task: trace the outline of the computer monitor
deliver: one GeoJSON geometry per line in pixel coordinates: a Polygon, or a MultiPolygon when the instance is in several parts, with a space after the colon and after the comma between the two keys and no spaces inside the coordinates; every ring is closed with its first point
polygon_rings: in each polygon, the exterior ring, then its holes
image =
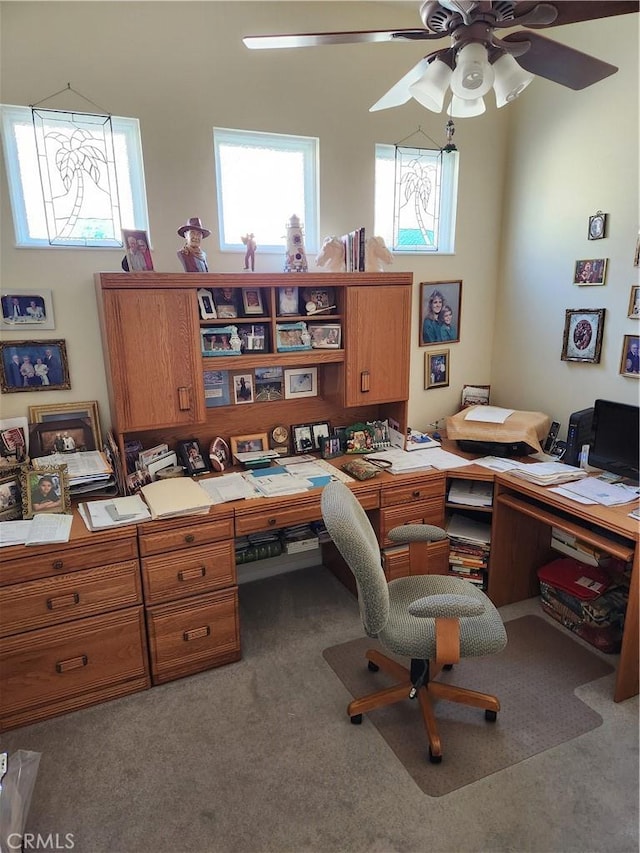
{"type": "Polygon", "coordinates": [[[590,448],[588,460],[589,464],[595,467],[635,481],[639,480],[639,436],[640,426],[638,406],[599,399],[594,402],[593,427],[593,442],[590,448]]]}

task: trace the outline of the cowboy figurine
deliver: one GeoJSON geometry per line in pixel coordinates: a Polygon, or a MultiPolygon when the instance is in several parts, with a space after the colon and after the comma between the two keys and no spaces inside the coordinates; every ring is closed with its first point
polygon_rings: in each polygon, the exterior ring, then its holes
{"type": "Polygon", "coordinates": [[[201,248],[201,241],[210,235],[211,231],[203,227],[200,218],[192,217],[187,223],[178,229],[177,234],[187,239],[184,245],[177,253],[185,272],[208,272],[206,255],[201,248]]]}

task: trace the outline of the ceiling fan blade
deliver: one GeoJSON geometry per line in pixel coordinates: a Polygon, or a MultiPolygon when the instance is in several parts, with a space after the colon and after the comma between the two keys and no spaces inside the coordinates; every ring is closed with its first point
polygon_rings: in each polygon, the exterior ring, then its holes
{"type": "Polygon", "coordinates": [[[421,40],[439,38],[443,38],[445,34],[441,33],[430,33],[426,28],[405,29],[376,31],[331,32],[320,33],[249,36],[243,38],[243,43],[250,49],[270,49],[293,48],[326,45],[384,42],[407,40],[421,40]]]}
{"type": "Polygon", "coordinates": [[[422,59],[406,74],[384,95],[374,104],[368,110],[372,112],[399,106],[407,102],[412,97],[410,91],[410,86],[421,78],[427,70],[430,58],[426,57],[422,59]]]}
{"type": "Polygon", "coordinates": [[[535,29],[556,26],[638,12],[640,7],[638,0],[581,0],[543,0],[543,3],[533,2],[515,2],[515,19],[501,21],[497,25],[503,27],[521,24],[535,29]],[[554,7],[557,13],[550,22],[546,22],[547,10],[543,9],[536,11],[538,6],[547,7],[554,7]],[[541,20],[536,20],[536,16],[540,16],[541,20]]]}
{"type": "Polygon", "coordinates": [[[520,31],[506,36],[502,41],[508,49],[508,45],[517,45],[529,42],[531,47],[522,54],[516,54],[516,60],[521,67],[533,74],[537,75],[575,90],[583,89],[615,73],[618,68],[596,58],[532,32],[520,31]]]}

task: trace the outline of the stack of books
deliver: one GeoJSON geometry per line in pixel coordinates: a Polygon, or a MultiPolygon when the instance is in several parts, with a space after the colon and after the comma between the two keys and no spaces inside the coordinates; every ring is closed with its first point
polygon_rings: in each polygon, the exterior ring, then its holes
{"type": "Polygon", "coordinates": [[[361,227],[342,236],[341,239],[343,243],[345,251],[346,272],[363,272],[365,268],[365,228],[361,227]]]}
{"type": "Polygon", "coordinates": [[[490,551],[491,529],[490,525],[455,513],[448,522],[447,529],[450,542],[449,565],[450,574],[466,579],[483,589],[486,587],[486,576],[490,551]]]}
{"type": "Polygon", "coordinates": [[[235,540],[235,555],[236,565],[242,564],[258,560],[279,556],[283,551],[283,544],[280,537],[280,530],[261,533],[251,534],[244,537],[240,537],[235,540]]]}

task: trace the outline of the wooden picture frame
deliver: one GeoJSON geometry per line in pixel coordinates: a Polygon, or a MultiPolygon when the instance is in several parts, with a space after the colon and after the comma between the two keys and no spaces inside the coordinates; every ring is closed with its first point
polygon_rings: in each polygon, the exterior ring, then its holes
{"type": "Polygon", "coordinates": [[[579,286],[592,285],[596,286],[605,284],[608,259],[601,259],[586,259],[575,261],[573,284],[579,286]]]}
{"type": "Polygon", "coordinates": [[[30,289],[11,289],[1,288],[0,293],[1,313],[0,328],[4,330],[31,329],[51,330],[55,329],[55,323],[52,298],[52,291],[48,289],[35,287],[30,289]]]}
{"type": "Polygon", "coordinates": [[[447,387],[449,384],[450,350],[447,349],[443,350],[431,350],[425,353],[425,371],[424,384],[425,390],[436,388],[447,387]]]}
{"type": "Polygon", "coordinates": [[[93,447],[88,449],[100,450],[102,446],[102,438],[97,401],[81,401],[83,402],[37,405],[28,406],[29,422],[39,424],[53,421],[74,420],[82,420],[89,419],[93,435],[93,447]]]}
{"type": "Polygon", "coordinates": [[[21,341],[0,341],[0,388],[4,392],[67,390],[71,388],[65,340],[23,340],[21,341]],[[31,366],[25,370],[26,365],[31,366]]]}
{"type": "Polygon", "coordinates": [[[310,323],[308,329],[311,339],[311,347],[314,349],[339,349],[341,346],[341,324],[314,324],[310,323]]]}
{"type": "Polygon", "coordinates": [[[23,519],[30,519],[41,513],[70,513],[71,509],[68,474],[66,465],[35,468],[28,466],[24,466],[21,471],[21,484],[23,519]]]}
{"type": "Polygon", "coordinates": [[[64,419],[30,424],[29,429],[30,457],[38,457],[45,456],[55,453],[71,453],[79,451],[89,451],[101,449],[95,443],[91,419],[87,418],[76,418],[74,419],[64,419]]]}
{"type": "Polygon", "coordinates": [[[599,363],[600,361],[605,313],[606,309],[566,309],[561,360],[566,361],[589,363],[599,363]]]}
{"type": "Polygon", "coordinates": [[[451,281],[422,282],[420,286],[419,343],[420,347],[438,344],[446,344],[460,341],[461,304],[462,296],[462,280],[451,281]]]}
{"type": "Polygon", "coordinates": [[[291,434],[293,450],[295,454],[304,454],[314,452],[314,442],[311,424],[299,424],[291,426],[291,434]]]}
{"type": "Polygon", "coordinates": [[[252,316],[256,315],[261,316],[265,314],[264,310],[261,290],[259,287],[251,288],[242,287],[242,298],[243,312],[245,316],[252,316]]]}
{"type": "Polygon", "coordinates": [[[205,288],[198,288],[197,293],[200,317],[202,320],[217,319],[218,317],[213,297],[213,292],[205,288]]]}
{"type": "Polygon", "coordinates": [[[636,335],[624,335],[623,339],[619,373],[623,376],[635,378],[640,378],[640,337],[637,333],[636,335]]]}
{"type": "Polygon", "coordinates": [[[313,397],[318,395],[318,390],[317,367],[312,367],[308,368],[299,368],[285,369],[284,374],[284,393],[285,399],[298,399],[308,397],[313,397]]]}
{"type": "Polygon", "coordinates": [[[269,449],[268,442],[268,437],[267,433],[256,433],[252,434],[233,436],[230,437],[230,445],[231,453],[234,457],[239,453],[266,451],[269,449]]]}
{"type": "Polygon", "coordinates": [[[210,472],[210,466],[209,457],[203,453],[202,449],[197,438],[190,438],[192,439],[182,440],[177,443],[177,456],[189,476],[196,476],[210,472]]]}
{"type": "Polygon", "coordinates": [[[632,285],[631,288],[628,312],[628,318],[635,319],[640,319],[640,286],[632,285]]]}
{"type": "Polygon", "coordinates": [[[326,421],[318,422],[310,424],[313,442],[313,449],[316,451],[322,451],[322,440],[331,438],[331,427],[330,422],[326,421]]]}
{"type": "Polygon", "coordinates": [[[21,466],[13,466],[15,467],[0,470],[0,522],[21,519],[23,510],[22,503],[21,466]]]}

